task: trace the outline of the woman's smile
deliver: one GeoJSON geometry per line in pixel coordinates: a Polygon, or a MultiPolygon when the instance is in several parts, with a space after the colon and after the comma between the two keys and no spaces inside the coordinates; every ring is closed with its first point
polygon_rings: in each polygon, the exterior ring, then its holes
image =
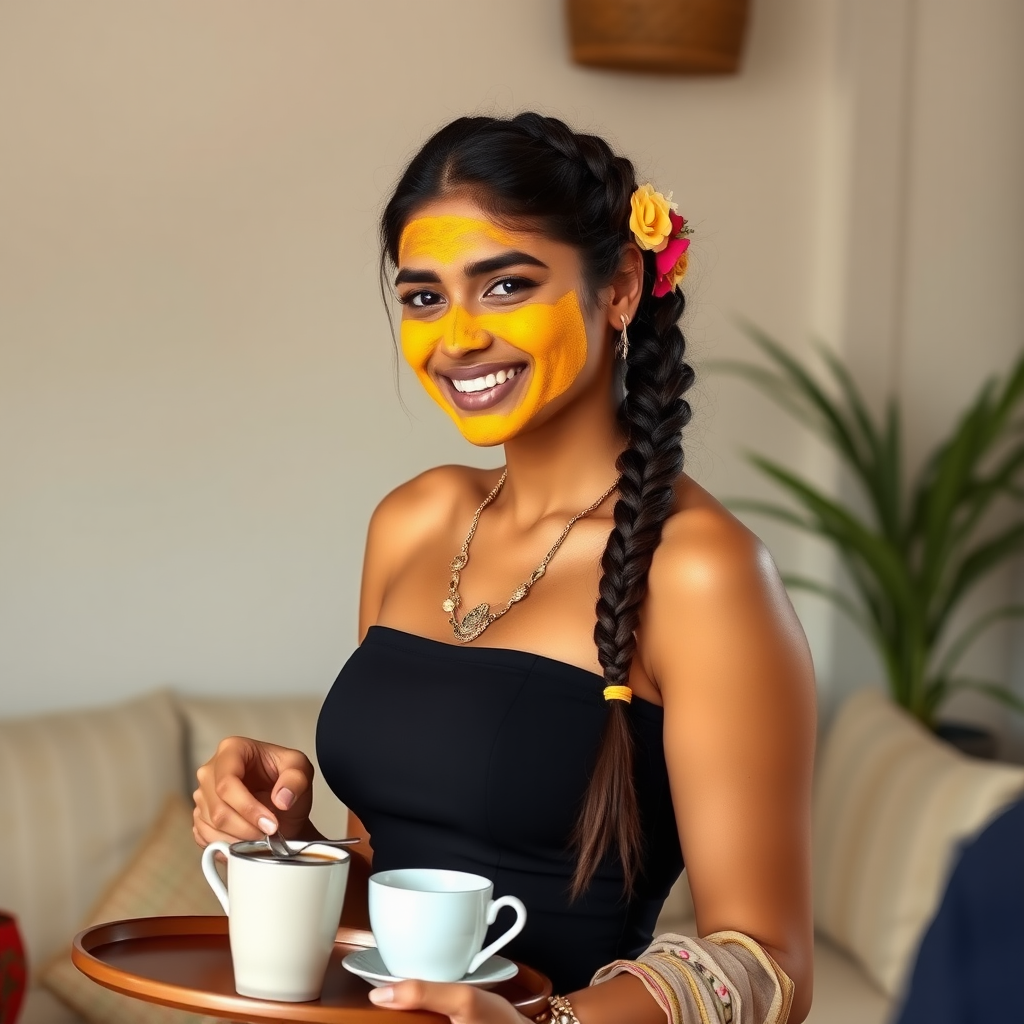
{"type": "Polygon", "coordinates": [[[507,399],[515,401],[528,373],[528,367],[526,363],[510,361],[452,367],[436,372],[453,406],[468,412],[491,408],[507,399]]]}

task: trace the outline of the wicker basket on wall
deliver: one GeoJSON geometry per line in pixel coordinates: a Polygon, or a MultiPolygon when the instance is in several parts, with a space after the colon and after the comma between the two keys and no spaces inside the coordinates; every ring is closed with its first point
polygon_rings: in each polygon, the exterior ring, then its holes
{"type": "Polygon", "coordinates": [[[581,65],[644,72],[698,74],[729,74],[738,71],[747,22],[749,0],[566,0],[573,61],[581,65]]]}

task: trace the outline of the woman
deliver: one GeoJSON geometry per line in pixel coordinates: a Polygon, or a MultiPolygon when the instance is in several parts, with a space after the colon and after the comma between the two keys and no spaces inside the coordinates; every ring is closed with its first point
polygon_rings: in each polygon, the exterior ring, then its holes
{"type": "MultiPolygon", "coordinates": [[[[426,472],[385,497],[371,519],[363,574],[358,649],[343,669],[321,712],[316,749],[326,780],[352,811],[351,830],[366,840],[350,884],[344,923],[366,925],[364,881],[369,871],[409,865],[459,868],[494,878],[496,892],[521,896],[530,912],[527,928],[508,952],[553,977],[558,1019],[585,1023],[662,1021],[676,1001],[707,996],[692,971],[713,979],[712,1010],[731,1020],[744,991],[746,1022],[763,990],[771,1004],[757,1019],[802,1021],[810,1007],[812,933],[809,888],[809,802],[815,716],[813,674],[804,636],[769,556],[754,536],[683,472],[680,434],[691,414],[683,395],[693,380],[679,327],[688,235],[683,218],[599,138],[575,133],[559,120],[528,113],[510,119],[462,118],[441,129],[409,164],[382,216],[382,272],[391,272],[402,308],[401,346],[421,382],[472,444],[504,446],[504,471],[448,466],[426,472]],[[649,949],[655,918],[685,859],[701,937],[672,953],[683,980],[657,969],[658,948],[649,949]],[[595,971],[613,960],[600,985],[588,984],[595,971]]],[[[287,836],[310,837],[310,761],[300,752],[233,736],[199,772],[195,840],[252,838],[279,826],[287,836]]],[[[371,994],[394,1008],[431,1008],[465,1024],[523,1019],[500,997],[465,986],[406,982],[371,994]]]]}

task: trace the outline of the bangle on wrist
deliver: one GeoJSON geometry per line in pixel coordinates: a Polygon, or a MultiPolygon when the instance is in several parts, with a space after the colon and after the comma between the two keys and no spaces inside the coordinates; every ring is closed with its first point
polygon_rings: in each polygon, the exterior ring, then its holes
{"type": "Polygon", "coordinates": [[[581,1024],[567,998],[558,995],[548,996],[549,1008],[536,1018],[537,1024],[581,1024]]]}

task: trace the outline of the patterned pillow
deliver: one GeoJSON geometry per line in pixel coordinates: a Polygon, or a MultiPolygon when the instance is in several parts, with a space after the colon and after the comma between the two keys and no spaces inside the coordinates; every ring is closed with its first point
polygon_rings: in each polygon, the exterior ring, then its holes
{"type": "Polygon", "coordinates": [[[31,973],[66,946],[91,906],[128,860],[154,822],[168,793],[182,791],[184,773],[181,724],[169,693],[161,692],[99,708],[0,720],[0,816],[6,835],[0,866],[0,907],[18,916],[31,973]]]}
{"type": "MultiPolygon", "coordinates": [[[[115,920],[153,916],[222,914],[222,909],[203,876],[200,865],[201,853],[193,840],[191,808],[182,796],[175,794],[168,798],[155,825],[142,842],[129,864],[111,885],[82,927],[115,920]]],[[[92,981],[73,966],[69,949],[57,955],[42,971],[41,982],[88,1021],[101,1024],[212,1024],[214,1019],[135,999],[107,989],[92,981]]]]}
{"type": "Polygon", "coordinates": [[[891,997],[899,993],[925,928],[937,908],[959,844],[979,831],[995,814],[1024,791],[1024,767],[967,758],[929,732],[879,691],[867,689],[856,692],[841,708],[821,750],[816,772],[813,820],[815,922],[818,929],[857,958],[874,981],[891,997]]]}

